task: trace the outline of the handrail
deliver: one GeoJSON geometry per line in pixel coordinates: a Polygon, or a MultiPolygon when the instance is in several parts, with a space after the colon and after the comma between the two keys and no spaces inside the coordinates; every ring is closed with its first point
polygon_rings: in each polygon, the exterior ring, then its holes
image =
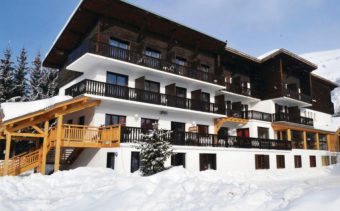
{"type": "Polygon", "coordinates": [[[106,43],[89,40],[83,42],[80,46],[69,55],[67,64],[71,63],[86,53],[92,53],[128,62],[139,65],[148,67],[162,71],[195,79],[219,85],[224,86],[225,81],[223,77],[207,72],[197,69],[191,68],[187,66],[183,66],[172,62],[167,60],[151,57],[141,53],[131,50],[116,47],[106,43]]]}
{"type": "Polygon", "coordinates": [[[273,114],[273,121],[286,121],[294,123],[308,125],[308,126],[312,126],[314,125],[314,121],[313,118],[304,117],[297,115],[282,113],[277,113],[273,114]]]}
{"type": "Polygon", "coordinates": [[[208,112],[221,114],[225,114],[225,105],[201,101],[185,98],[175,96],[161,93],[153,92],[140,89],[117,85],[86,79],[66,89],[65,94],[70,95],[74,97],[83,94],[90,94],[102,96],[111,97],[130,100],[132,101],[143,102],[160,105],[179,108],[208,112]]]}
{"type": "MultiPolygon", "coordinates": [[[[172,144],[176,145],[199,146],[224,147],[250,148],[270,149],[285,150],[291,150],[291,142],[284,140],[265,139],[257,138],[252,138],[232,136],[228,135],[224,136],[213,134],[205,134],[199,133],[183,132],[173,131],[163,138],[172,144]]],[[[121,129],[121,143],[136,143],[142,141],[142,134],[148,133],[146,129],[135,127],[131,127],[123,126],[121,129]]]]}
{"type": "Polygon", "coordinates": [[[282,92],[284,96],[288,97],[301,101],[308,103],[312,103],[312,97],[308,95],[306,95],[302,93],[300,93],[296,91],[291,90],[287,88],[283,85],[282,86],[282,92]]]}

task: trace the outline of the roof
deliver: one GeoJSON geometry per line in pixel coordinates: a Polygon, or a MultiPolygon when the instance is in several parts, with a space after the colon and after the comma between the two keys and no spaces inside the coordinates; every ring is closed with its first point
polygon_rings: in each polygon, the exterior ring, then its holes
{"type": "Polygon", "coordinates": [[[296,54],[285,49],[281,48],[282,49],[276,49],[268,52],[264,54],[259,56],[258,59],[259,59],[261,63],[271,59],[280,54],[284,54],[297,60],[303,63],[304,63],[314,69],[317,69],[317,65],[307,60],[296,54]]]}
{"type": "Polygon", "coordinates": [[[260,62],[257,58],[245,53],[235,49],[228,46],[226,46],[225,49],[225,51],[229,52],[233,54],[235,54],[241,57],[245,58],[254,62],[258,63],[260,62]]]}
{"type": "Polygon", "coordinates": [[[111,0],[82,0],[60,33],[47,54],[43,62],[44,66],[55,68],[62,68],[67,60],[68,55],[88,36],[90,32],[96,25],[101,18],[112,22],[128,25],[137,30],[141,30],[142,26],[144,26],[148,32],[156,33],[160,36],[170,40],[175,40],[180,44],[194,47],[199,46],[200,49],[215,52],[219,50],[223,50],[226,44],[225,42],[213,37],[154,13],[145,10],[141,8],[123,1],[111,0]]]}
{"type": "Polygon", "coordinates": [[[313,73],[311,74],[312,76],[313,77],[321,81],[325,84],[329,85],[330,86],[334,89],[334,88],[339,87],[339,84],[338,84],[323,77],[313,73]]]}

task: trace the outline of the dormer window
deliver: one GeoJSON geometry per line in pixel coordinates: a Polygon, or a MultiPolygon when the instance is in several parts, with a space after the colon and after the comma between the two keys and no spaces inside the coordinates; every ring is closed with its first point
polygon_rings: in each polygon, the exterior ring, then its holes
{"type": "Polygon", "coordinates": [[[176,58],[175,63],[182,66],[186,66],[187,64],[187,60],[184,58],[176,56],[176,58]]]}
{"type": "Polygon", "coordinates": [[[147,48],[145,52],[146,56],[153,57],[151,58],[161,59],[161,53],[159,51],[149,48],[147,48]]]}
{"type": "Polygon", "coordinates": [[[129,49],[129,42],[123,41],[118,39],[112,38],[111,38],[109,42],[110,45],[115,47],[127,50],[129,49]]]}

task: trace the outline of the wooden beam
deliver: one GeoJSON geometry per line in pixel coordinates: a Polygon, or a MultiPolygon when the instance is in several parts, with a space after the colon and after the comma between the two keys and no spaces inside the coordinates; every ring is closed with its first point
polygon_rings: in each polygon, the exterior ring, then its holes
{"type": "Polygon", "coordinates": [[[50,121],[45,121],[44,128],[44,137],[43,144],[42,155],[40,173],[43,175],[45,175],[46,171],[46,164],[47,155],[48,151],[47,150],[48,140],[49,142],[48,138],[49,122],[50,121]]]}
{"type": "Polygon", "coordinates": [[[290,141],[291,141],[291,129],[287,129],[287,140],[290,141]]]}
{"type": "Polygon", "coordinates": [[[319,133],[317,133],[315,134],[316,138],[316,149],[319,150],[320,150],[320,146],[319,137],[319,133]]]}
{"type": "Polygon", "coordinates": [[[307,144],[306,131],[303,131],[303,145],[304,149],[307,149],[307,144]]]}
{"type": "Polygon", "coordinates": [[[27,133],[11,133],[11,136],[16,137],[32,137],[39,138],[43,138],[44,136],[43,134],[39,134],[27,133]]]}
{"type": "Polygon", "coordinates": [[[9,162],[10,151],[11,139],[11,133],[5,130],[6,136],[6,141],[5,156],[4,171],[4,175],[7,175],[8,174],[9,162]]]}
{"type": "Polygon", "coordinates": [[[57,117],[57,129],[56,142],[55,153],[55,157],[54,172],[59,171],[60,167],[60,162],[61,148],[62,130],[63,115],[61,115],[57,117]]]}
{"type": "Polygon", "coordinates": [[[32,125],[32,128],[36,130],[38,133],[43,134],[44,134],[44,131],[39,128],[38,126],[34,125],[32,125]]]}

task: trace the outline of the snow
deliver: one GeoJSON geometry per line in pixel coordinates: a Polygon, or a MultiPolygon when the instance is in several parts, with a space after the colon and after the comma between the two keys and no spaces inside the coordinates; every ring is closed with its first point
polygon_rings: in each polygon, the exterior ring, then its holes
{"type": "Polygon", "coordinates": [[[68,96],[57,96],[50,98],[46,99],[27,102],[9,102],[3,103],[0,105],[1,107],[1,111],[3,116],[2,121],[6,121],[12,119],[25,115],[41,110],[46,109],[58,103],[72,99],[72,97],[68,96]]]}
{"type": "Polygon", "coordinates": [[[236,210],[240,211],[263,210],[338,210],[340,205],[340,166],[304,170],[300,169],[292,171],[275,171],[260,170],[250,174],[231,173],[222,175],[216,171],[192,172],[181,167],[176,167],[149,177],[142,177],[137,173],[125,175],[119,175],[110,169],[100,168],[79,168],[74,170],[58,172],[50,176],[43,176],[39,174],[33,174],[28,176],[14,177],[7,176],[0,178],[0,210],[4,211],[11,210],[142,210],[236,210]]]}
{"type": "Polygon", "coordinates": [[[257,59],[261,60],[264,59],[272,54],[276,53],[276,52],[281,50],[279,49],[275,49],[273,50],[272,50],[263,54],[263,55],[258,56],[257,59]]]}
{"type": "MultiPolygon", "coordinates": [[[[333,82],[339,83],[340,81],[340,49],[335,50],[323,51],[307,53],[300,56],[318,65],[318,69],[312,72],[315,74],[325,78],[333,82]]],[[[340,112],[340,88],[336,88],[332,93],[332,100],[335,106],[335,110],[336,112],[340,112]]]]}

